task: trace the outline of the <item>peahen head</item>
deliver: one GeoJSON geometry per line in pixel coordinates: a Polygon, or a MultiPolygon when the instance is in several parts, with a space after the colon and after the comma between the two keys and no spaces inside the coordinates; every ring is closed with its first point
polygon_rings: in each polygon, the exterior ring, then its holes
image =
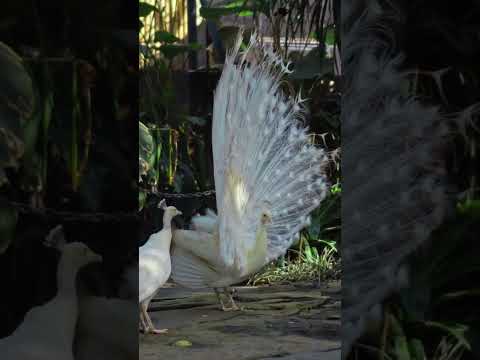
{"type": "Polygon", "coordinates": [[[102,262],[102,256],[92,251],[86,244],[79,242],[66,243],[65,236],[64,237],[63,227],[60,225],[50,231],[44,241],[44,246],[55,248],[62,253],[62,258],[67,259],[69,264],[78,269],[92,262],[102,262]]]}
{"type": "Polygon", "coordinates": [[[182,212],[175,207],[173,206],[167,206],[166,203],[165,199],[162,199],[159,203],[157,207],[162,209],[163,211],[164,209],[164,214],[163,221],[164,219],[164,224],[170,222],[175,216],[182,215],[182,212]]]}
{"type": "Polygon", "coordinates": [[[66,245],[63,252],[64,256],[68,256],[69,261],[75,265],[79,268],[91,263],[96,262],[102,262],[102,256],[92,251],[86,244],[79,242],[74,242],[66,245]]]}

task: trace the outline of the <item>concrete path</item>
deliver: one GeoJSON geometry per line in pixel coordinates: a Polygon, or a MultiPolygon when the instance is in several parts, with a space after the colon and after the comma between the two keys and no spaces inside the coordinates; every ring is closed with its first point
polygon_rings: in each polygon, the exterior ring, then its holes
{"type": "Polygon", "coordinates": [[[320,288],[314,288],[309,284],[300,284],[265,287],[245,287],[237,288],[236,301],[244,310],[236,312],[224,312],[219,309],[214,293],[209,289],[193,291],[174,286],[160,290],[159,297],[151,303],[150,314],[157,328],[169,328],[168,333],[160,335],[140,335],[140,360],[178,360],[182,359],[195,360],[309,360],[340,360],[340,305],[341,291],[339,282],[332,282],[320,288]]]}

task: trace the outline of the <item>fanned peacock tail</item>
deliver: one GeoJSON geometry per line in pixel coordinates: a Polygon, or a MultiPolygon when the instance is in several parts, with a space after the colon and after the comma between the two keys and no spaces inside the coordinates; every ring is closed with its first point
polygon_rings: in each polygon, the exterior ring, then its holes
{"type": "Polygon", "coordinates": [[[402,17],[396,14],[387,20],[384,10],[373,0],[360,18],[357,6],[342,6],[344,29],[342,40],[342,67],[345,72],[345,91],[342,97],[342,165],[344,173],[349,174],[343,180],[342,215],[342,249],[343,279],[342,330],[343,358],[347,355],[353,343],[365,330],[369,320],[379,320],[382,315],[382,301],[390,294],[408,283],[408,267],[404,260],[429,239],[430,232],[442,222],[449,203],[446,193],[445,166],[441,161],[446,144],[448,129],[439,109],[422,103],[419,99],[402,92],[402,88],[407,82],[407,73],[399,70],[402,63],[402,54],[392,47],[393,35],[384,21],[402,17]]]}
{"type": "Polygon", "coordinates": [[[212,138],[220,238],[235,237],[236,241],[220,241],[220,253],[227,266],[245,260],[241,249],[254,248],[256,239],[253,235],[262,212],[266,208],[272,221],[267,230],[268,246],[266,263],[285,253],[303,227],[309,224],[309,213],[317,207],[326,195],[327,185],[324,169],[327,158],[325,152],[314,144],[303,121],[305,110],[301,96],[288,97],[280,86],[284,75],[290,71],[279,56],[263,46],[258,37],[254,34],[245,50],[240,53],[242,37],[240,32],[236,43],[229,53],[215,93],[212,138]]]}

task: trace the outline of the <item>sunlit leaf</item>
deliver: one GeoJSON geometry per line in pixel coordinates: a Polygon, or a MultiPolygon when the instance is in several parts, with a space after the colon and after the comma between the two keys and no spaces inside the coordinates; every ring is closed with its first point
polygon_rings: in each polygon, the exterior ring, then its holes
{"type": "Polygon", "coordinates": [[[154,6],[150,4],[143,2],[139,2],[139,17],[144,17],[148,16],[151,12],[156,11],[158,11],[158,9],[154,6]]]}
{"type": "Polygon", "coordinates": [[[211,20],[218,20],[223,16],[232,15],[249,16],[253,15],[253,9],[249,7],[243,6],[238,6],[232,5],[228,7],[200,7],[200,16],[206,19],[211,20]]]}
{"type": "Polygon", "coordinates": [[[170,44],[166,44],[162,45],[159,49],[164,55],[167,59],[171,60],[177,56],[189,52],[187,51],[197,50],[203,47],[202,46],[202,45],[195,43],[191,43],[193,44],[184,45],[170,44]]]}
{"type": "Polygon", "coordinates": [[[160,30],[155,33],[155,41],[162,42],[170,44],[173,43],[178,42],[181,40],[172,34],[166,31],[160,30]]]}

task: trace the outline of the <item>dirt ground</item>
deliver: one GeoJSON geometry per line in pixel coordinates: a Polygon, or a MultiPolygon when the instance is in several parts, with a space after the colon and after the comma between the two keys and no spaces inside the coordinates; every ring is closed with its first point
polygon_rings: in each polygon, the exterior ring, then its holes
{"type": "Polygon", "coordinates": [[[168,333],[159,335],[140,335],[140,360],[178,359],[211,360],[267,360],[271,359],[298,360],[340,360],[340,310],[341,286],[337,281],[315,288],[310,284],[303,283],[265,287],[245,287],[237,288],[236,302],[244,309],[236,312],[224,312],[220,310],[214,293],[210,290],[193,291],[173,286],[161,290],[157,298],[151,303],[150,314],[157,328],[168,328],[168,333]]]}

